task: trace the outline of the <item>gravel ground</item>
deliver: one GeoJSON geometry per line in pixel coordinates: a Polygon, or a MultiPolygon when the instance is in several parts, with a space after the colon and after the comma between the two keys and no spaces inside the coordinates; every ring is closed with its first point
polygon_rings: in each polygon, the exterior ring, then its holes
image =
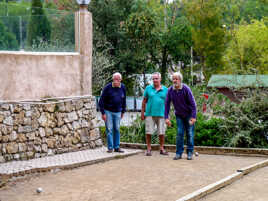
{"type": "MultiPolygon", "coordinates": [[[[153,157],[148,157],[140,154],[122,159],[119,159],[75,169],[37,175],[33,175],[25,179],[12,182],[0,190],[0,200],[3,201],[160,201],[174,201],[185,195],[234,173],[237,169],[248,166],[263,160],[263,158],[257,157],[241,157],[213,155],[202,155],[195,157],[193,161],[188,161],[184,158],[177,161],[171,160],[175,153],[172,153],[168,156],[159,155],[159,152],[153,152],[153,157]],[[35,193],[38,187],[42,188],[43,192],[39,194],[35,193]]],[[[267,184],[267,177],[263,185],[267,184]]]]}
{"type": "Polygon", "coordinates": [[[268,167],[266,167],[257,170],[245,176],[239,180],[238,180],[229,186],[218,191],[200,200],[205,201],[231,201],[229,200],[238,201],[268,201],[268,167]]]}

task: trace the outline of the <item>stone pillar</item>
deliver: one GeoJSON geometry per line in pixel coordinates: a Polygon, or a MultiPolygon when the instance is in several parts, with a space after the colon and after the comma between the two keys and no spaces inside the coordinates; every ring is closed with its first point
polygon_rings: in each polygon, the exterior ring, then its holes
{"type": "Polygon", "coordinates": [[[91,13],[87,10],[87,6],[80,6],[80,10],[76,13],[75,18],[76,26],[75,24],[76,32],[75,30],[76,36],[75,35],[76,43],[76,49],[80,54],[80,94],[83,95],[91,95],[92,93],[92,45],[93,47],[92,41],[93,37],[92,26],[92,17],[91,13]]]}

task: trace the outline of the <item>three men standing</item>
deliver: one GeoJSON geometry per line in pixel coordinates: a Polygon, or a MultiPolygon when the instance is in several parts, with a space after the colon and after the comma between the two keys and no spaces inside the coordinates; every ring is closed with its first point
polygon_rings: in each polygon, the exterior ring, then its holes
{"type": "MultiPolygon", "coordinates": [[[[147,148],[146,156],[151,156],[151,136],[154,132],[155,125],[157,128],[157,132],[159,136],[160,148],[160,154],[165,155],[169,155],[164,149],[164,142],[166,126],[165,122],[168,126],[172,125],[169,119],[170,103],[172,102],[174,106],[177,124],[176,151],[176,156],[172,159],[177,160],[182,158],[182,154],[184,150],[184,133],[186,130],[187,142],[187,159],[192,161],[194,146],[194,125],[196,121],[196,113],[197,113],[195,100],[191,90],[187,85],[182,83],[183,78],[181,73],[177,72],[172,74],[172,80],[173,84],[168,90],[165,86],[161,85],[161,74],[157,72],[152,74],[153,84],[146,87],[142,104],[141,119],[145,121],[145,128],[147,148]]],[[[126,109],[126,91],[125,86],[121,83],[122,77],[120,73],[113,73],[113,82],[106,85],[102,92],[99,103],[100,110],[102,114],[102,118],[105,122],[106,128],[108,151],[109,153],[116,152],[124,152],[120,147],[120,121],[126,109]]]]}
{"type": "Polygon", "coordinates": [[[120,121],[122,117],[123,119],[123,115],[126,110],[126,90],[124,84],[121,83],[122,77],[120,73],[114,73],[112,77],[113,81],[105,86],[103,90],[100,98],[99,103],[100,110],[102,114],[102,118],[105,122],[107,139],[108,153],[112,153],[113,151],[123,153],[121,152],[125,152],[120,148],[120,121]]]}
{"type": "Polygon", "coordinates": [[[153,84],[146,87],[142,104],[141,117],[142,120],[145,120],[145,125],[146,123],[145,129],[146,137],[147,149],[146,156],[150,156],[152,155],[151,150],[151,135],[153,134],[155,125],[157,126],[157,132],[159,136],[160,146],[160,154],[164,155],[168,155],[168,153],[164,149],[165,125],[164,112],[165,114],[165,101],[167,93],[167,89],[165,86],[161,85],[161,74],[157,72],[152,74],[153,84]]]}

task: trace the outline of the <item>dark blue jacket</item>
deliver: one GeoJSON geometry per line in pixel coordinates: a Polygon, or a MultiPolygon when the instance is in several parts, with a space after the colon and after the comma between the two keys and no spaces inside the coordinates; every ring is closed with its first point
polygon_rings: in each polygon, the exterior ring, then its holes
{"type": "Polygon", "coordinates": [[[103,88],[101,96],[99,102],[99,107],[102,114],[105,114],[104,110],[107,110],[113,112],[120,112],[124,113],[126,110],[126,92],[125,85],[121,83],[121,86],[119,87],[113,87],[111,82],[103,88]]]}

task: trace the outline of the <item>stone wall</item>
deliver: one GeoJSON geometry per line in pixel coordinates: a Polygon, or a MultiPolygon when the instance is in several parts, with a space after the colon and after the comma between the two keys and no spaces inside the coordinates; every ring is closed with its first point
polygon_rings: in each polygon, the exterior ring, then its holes
{"type": "Polygon", "coordinates": [[[102,141],[97,126],[95,97],[91,96],[82,96],[80,97],[58,98],[53,98],[28,102],[0,102],[0,162],[4,162],[14,160],[24,160],[52,155],[60,153],[82,150],[102,146],[102,141]]]}

